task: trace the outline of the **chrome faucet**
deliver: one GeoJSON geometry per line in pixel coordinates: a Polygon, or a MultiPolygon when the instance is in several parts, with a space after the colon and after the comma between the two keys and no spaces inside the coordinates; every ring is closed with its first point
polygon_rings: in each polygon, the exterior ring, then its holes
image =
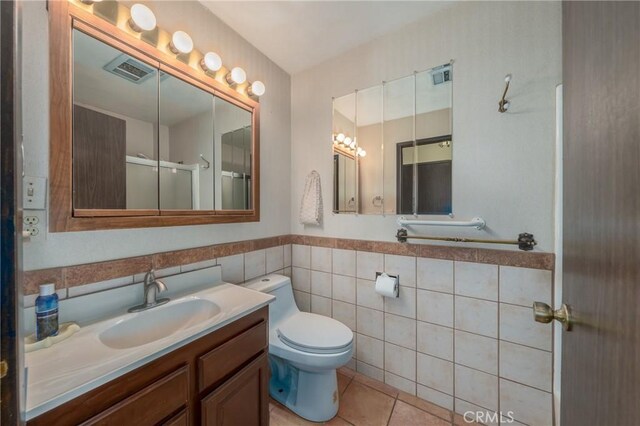
{"type": "Polygon", "coordinates": [[[154,270],[153,269],[146,273],[144,280],[144,297],[145,301],[142,305],[137,305],[128,309],[128,312],[139,312],[158,306],[165,304],[171,300],[168,298],[157,299],[157,294],[161,293],[167,290],[166,286],[161,280],[156,279],[154,270]]]}

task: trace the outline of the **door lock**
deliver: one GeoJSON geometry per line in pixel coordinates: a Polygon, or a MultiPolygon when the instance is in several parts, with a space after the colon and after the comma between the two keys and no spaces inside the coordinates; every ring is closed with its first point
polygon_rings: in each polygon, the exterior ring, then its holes
{"type": "Polygon", "coordinates": [[[561,308],[554,310],[547,304],[542,302],[533,302],[533,314],[535,322],[546,323],[550,323],[555,319],[563,324],[563,328],[567,331],[571,331],[572,327],[573,319],[570,306],[566,304],[562,304],[561,308]]]}

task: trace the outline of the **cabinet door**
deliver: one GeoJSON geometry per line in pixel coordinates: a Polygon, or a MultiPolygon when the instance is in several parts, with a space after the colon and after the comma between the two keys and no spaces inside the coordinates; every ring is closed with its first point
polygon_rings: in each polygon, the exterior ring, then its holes
{"type": "Polygon", "coordinates": [[[269,402],[268,395],[268,382],[269,378],[267,353],[264,353],[215,391],[202,400],[202,424],[208,426],[267,426],[269,422],[268,406],[269,402]]]}

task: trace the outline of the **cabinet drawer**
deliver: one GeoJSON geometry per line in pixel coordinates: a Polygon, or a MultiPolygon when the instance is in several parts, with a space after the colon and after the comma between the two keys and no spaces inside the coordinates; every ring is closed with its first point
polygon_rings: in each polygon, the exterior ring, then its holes
{"type": "Polygon", "coordinates": [[[265,348],[266,348],[268,343],[267,328],[267,321],[261,321],[261,322],[215,349],[198,358],[198,381],[199,391],[201,392],[233,372],[265,348]]]}
{"type": "Polygon", "coordinates": [[[155,425],[188,404],[188,390],[189,386],[188,367],[185,366],[155,382],[87,421],[82,425],[115,425],[120,426],[128,424],[143,425],[155,425]]]}

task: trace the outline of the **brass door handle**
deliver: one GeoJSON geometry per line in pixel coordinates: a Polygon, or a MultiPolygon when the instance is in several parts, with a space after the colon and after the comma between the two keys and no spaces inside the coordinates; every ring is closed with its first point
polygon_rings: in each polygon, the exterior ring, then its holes
{"type": "Polygon", "coordinates": [[[565,330],[571,332],[573,319],[572,316],[570,306],[566,304],[562,304],[561,308],[554,311],[548,304],[541,302],[533,302],[533,314],[535,322],[546,323],[551,323],[554,319],[562,323],[565,330]]]}

